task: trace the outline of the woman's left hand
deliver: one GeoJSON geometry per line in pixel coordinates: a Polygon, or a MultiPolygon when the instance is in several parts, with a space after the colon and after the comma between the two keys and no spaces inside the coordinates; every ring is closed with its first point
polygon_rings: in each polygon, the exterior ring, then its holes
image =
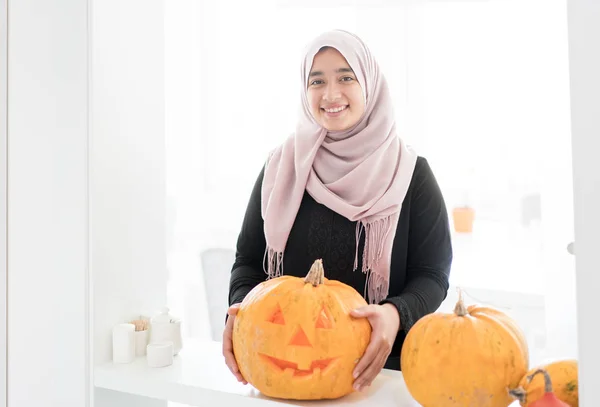
{"type": "Polygon", "coordinates": [[[359,391],[366,387],[371,385],[372,382],[382,369],[390,353],[400,327],[400,318],[396,307],[391,304],[387,303],[382,305],[370,305],[356,309],[351,311],[350,316],[358,318],[367,318],[372,328],[370,343],[366,349],[364,354],[354,369],[354,388],[359,391]]]}

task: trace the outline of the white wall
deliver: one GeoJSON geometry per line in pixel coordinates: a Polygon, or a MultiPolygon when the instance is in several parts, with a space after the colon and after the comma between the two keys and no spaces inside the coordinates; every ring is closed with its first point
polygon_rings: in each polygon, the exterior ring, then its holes
{"type": "MultiPolygon", "coordinates": [[[[90,149],[90,235],[94,309],[93,364],[111,363],[112,357],[111,330],[114,324],[129,321],[142,315],[150,316],[166,305],[167,280],[165,212],[166,206],[165,166],[164,51],[164,0],[101,0],[93,2],[92,65],[92,127],[90,149]]],[[[166,406],[166,401],[153,400],[120,393],[95,390],[94,405],[98,407],[166,406]]]]}
{"type": "MultiPolygon", "coordinates": [[[[218,64],[205,62],[209,60],[215,61],[218,54],[218,42],[208,39],[207,33],[213,37],[217,27],[214,10],[217,6],[214,2],[191,0],[177,0],[165,2],[165,140],[167,197],[168,201],[167,258],[170,278],[167,301],[174,313],[184,321],[183,335],[204,338],[210,338],[210,330],[200,255],[209,225],[205,188],[205,169],[212,153],[205,145],[205,140],[201,135],[211,133],[210,121],[202,119],[218,116],[214,98],[202,97],[209,94],[216,95],[221,82],[218,78],[218,64]]],[[[217,233],[209,233],[211,244],[219,244],[217,233]]]]}
{"type": "MultiPolygon", "coordinates": [[[[7,285],[7,258],[6,254],[7,234],[6,224],[7,216],[6,210],[7,190],[7,136],[6,132],[7,128],[7,98],[7,15],[6,0],[0,0],[0,349],[6,349],[6,327],[7,321],[6,317],[7,285]]],[[[6,373],[7,363],[6,352],[0,352],[0,407],[6,407],[6,373]]]]}
{"type": "MultiPolygon", "coordinates": [[[[93,354],[95,363],[109,362],[111,353],[110,330],[113,324],[144,313],[152,313],[166,303],[166,282],[164,212],[164,110],[162,1],[94,1],[94,20],[88,22],[88,0],[19,0],[10,3],[8,154],[8,220],[9,320],[8,354],[9,374],[9,407],[41,405],[45,406],[78,407],[91,405],[88,355],[93,354]],[[89,313],[88,249],[93,276],[93,349],[87,349],[89,313]],[[88,65],[88,30],[93,27],[92,65],[88,65]],[[93,86],[88,89],[88,74],[93,75],[93,86]],[[92,220],[88,236],[88,207],[92,220]],[[89,203],[88,198],[88,147],[89,151],[89,203]],[[92,135],[88,144],[88,128],[92,135]]],[[[118,394],[99,398],[97,405],[130,405],[131,397],[121,399],[118,394]]],[[[152,406],[165,403],[152,401],[152,406]]]]}
{"type": "Polygon", "coordinates": [[[92,133],[90,151],[90,194],[91,262],[94,292],[94,364],[107,363],[112,359],[111,330],[113,325],[156,312],[166,305],[165,186],[164,131],[164,63],[163,0],[102,0],[93,2],[92,133]]]}
{"type": "Polygon", "coordinates": [[[8,66],[8,292],[8,406],[13,407],[48,406],[84,407],[88,399],[87,333],[87,185],[88,80],[87,23],[87,0],[9,0],[8,66]]]}
{"type": "Polygon", "coordinates": [[[597,367],[600,363],[600,353],[597,346],[597,339],[600,335],[600,326],[597,321],[598,295],[597,291],[600,286],[600,275],[598,271],[598,241],[597,234],[600,229],[600,171],[598,163],[598,138],[600,132],[600,57],[598,51],[600,47],[600,3],[596,0],[569,0],[568,5],[572,122],[575,228],[576,276],[578,318],[578,338],[580,373],[580,406],[585,407],[597,406],[600,400],[597,391],[598,376],[597,367]]]}

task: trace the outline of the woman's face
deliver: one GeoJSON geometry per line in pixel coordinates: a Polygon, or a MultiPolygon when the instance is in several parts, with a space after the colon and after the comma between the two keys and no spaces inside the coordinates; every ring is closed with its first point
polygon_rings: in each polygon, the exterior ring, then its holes
{"type": "Polygon", "coordinates": [[[362,89],[354,73],[341,53],[333,48],[326,48],[318,53],[314,58],[312,67],[308,78],[307,91],[308,100],[311,112],[318,123],[329,131],[343,131],[353,126],[359,121],[365,110],[365,106],[362,89]]]}

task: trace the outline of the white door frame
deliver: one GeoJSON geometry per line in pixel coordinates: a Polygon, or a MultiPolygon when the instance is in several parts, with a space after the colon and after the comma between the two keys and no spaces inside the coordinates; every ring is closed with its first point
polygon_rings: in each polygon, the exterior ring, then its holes
{"type": "Polygon", "coordinates": [[[7,62],[8,46],[7,33],[8,35],[7,0],[0,0],[0,348],[5,350],[0,352],[0,407],[7,407],[7,340],[7,254],[8,250],[7,241],[7,171],[8,166],[7,157],[7,99],[8,95],[7,84],[8,66],[7,62]]]}
{"type": "Polygon", "coordinates": [[[89,319],[87,303],[87,223],[88,64],[89,0],[0,0],[0,45],[0,100],[0,302],[0,341],[6,340],[7,346],[0,353],[0,392],[0,407],[19,407],[25,405],[60,405],[66,407],[82,407],[87,405],[91,386],[88,366],[89,354],[87,330],[89,319]],[[45,380],[56,368],[63,369],[62,373],[45,380]]]}
{"type": "Polygon", "coordinates": [[[598,374],[595,369],[600,362],[600,354],[596,344],[600,331],[596,313],[598,298],[597,290],[600,285],[600,276],[598,272],[598,241],[597,234],[600,228],[600,168],[598,157],[600,126],[600,56],[598,52],[600,48],[600,5],[597,0],[567,0],[568,13],[571,107],[574,207],[575,245],[577,309],[577,323],[580,377],[579,386],[579,402],[581,407],[590,407],[598,405],[600,398],[597,393],[598,374]]]}

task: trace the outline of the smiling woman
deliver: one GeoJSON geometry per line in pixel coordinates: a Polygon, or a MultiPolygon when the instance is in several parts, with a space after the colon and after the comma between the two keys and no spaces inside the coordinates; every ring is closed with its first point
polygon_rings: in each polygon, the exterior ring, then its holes
{"type": "MultiPolygon", "coordinates": [[[[303,109],[297,120],[296,132],[272,151],[256,181],[239,235],[236,258],[231,271],[229,298],[232,313],[258,283],[278,277],[301,277],[316,259],[322,259],[328,278],[345,284],[364,297],[365,305],[346,308],[336,321],[351,318],[366,319],[372,328],[369,345],[352,368],[354,390],[361,390],[370,385],[382,368],[401,369],[399,357],[404,337],[415,321],[438,308],[446,295],[452,253],[448,217],[443,198],[434,176],[425,159],[416,155],[398,135],[387,80],[367,45],[356,35],[344,30],[325,31],[309,43],[301,63],[302,90],[300,96],[303,109]]],[[[248,381],[247,372],[240,374],[231,346],[231,335],[234,317],[229,317],[224,333],[223,346],[227,364],[240,381],[248,381]]],[[[282,332],[284,342],[292,341],[292,332],[282,332]]],[[[331,346],[329,342],[319,341],[320,346],[331,346]]]]}
{"type": "Polygon", "coordinates": [[[312,115],[319,124],[330,131],[340,131],[347,130],[360,120],[365,110],[365,96],[355,74],[342,54],[334,48],[326,46],[321,48],[314,60],[308,83],[308,97],[312,115]]]}

